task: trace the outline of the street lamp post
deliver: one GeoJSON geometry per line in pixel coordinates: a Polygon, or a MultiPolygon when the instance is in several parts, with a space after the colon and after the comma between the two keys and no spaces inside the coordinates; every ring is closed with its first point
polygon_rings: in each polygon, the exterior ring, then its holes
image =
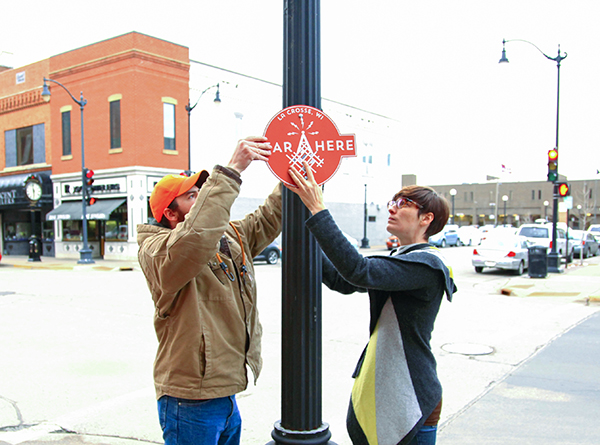
{"type": "Polygon", "coordinates": [[[365,190],[364,199],[364,203],[363,234],[363,238],[361,241],[361,248],[370,248],[369,243],[369,241],[367,237],[367,226],[368,216],[367,195],[367,184],[364,184],[365,190]]]}
{"type": "Polygon", "coordinates": [[[503,225],[506,226],[506,222],[507,214],[506,215],[507,207],[507,202],[509,198],[507,195],[503,195],[502,198],[503,203],[504,201],[504,212],[503,225]]]}
{"type": "Polygon", "coordinates": [[[547,212],[549,204],[548,200],[544,201],[543,206],[544,204],[544,218],[547,222],[547,212]]]}
{"type": "MultiPolygon", "coordinates": [[[[556,62],[557,66],[557,95],[556,118],[555,147],[558,154],[559,148],[559,110],[560,88],[560,71],[561,61],[567,57],[567,53],[561,54],[560,45],[558,45],[558,55],[553,58],[547,55],[539,48],[534,44],[528,41],[520,39],[503,40],[503,45],[502,56],[498,63],[509,63],[506,57],[505,44],[512,41],[519,41],[527,43],[535,47],[542,55],[548,59],[556,62]]],[[[560,272],[560,256],[557,250],[557,230],[558,208],[558,185],[556,181],[553,182],[553,201],[552,230],[552,246],[551,251],[548,255],[548,271],[554,273],[560,272]]],[[[558,170],[557,173],[557,182],[558,180],[558,170]]]]}
{"type": "Polygon", "coordinates": [[[455,197],[457,193],[457,190],[453,188],[449,191],[449,193],[452,198],[452,218],[451,220],[452,224],[455,224],[455,197]]]}
{"type": "Polygon", "coordinates": [[[216,87],[217,89],[215,97],[213,101],[214,103],[219,104],[221,103],[219,85],[219,83],[211,86],[202,91],[194,105],[190,106],[191,102],[188,98],[188,103],[185,107],[188,115],[188,169],[185,173],[190,177],[192,173],[191,168],[191,112],[198,104],[201,97],[209,90],[216,87]]]}
{"type": "Polygon", "coordinates": [[[62,87],[80,107],[81,117],[81,157],[82,171],[81,175],[82,181],[82,186],[81,190],[82,198],[82,235],[83,247],[80,251],[80,258],[77,263],[84,264],[91,264],[95,263],[92,257],[92,251],[89,247],[88,243],[86,197],[86,193],[85,192],[87,185],[85,162],[84,133],[84,118],[83,114],[85,105],[87,104],[87,100],[83,98],[83,93],[80,91],[80,100],[77,100],[65,86],[59,82],[51,79],[44,78],[43,90],[41,95],[44,101],[49,102],[51,95],[47,82],[52,82],[62,87]]]}

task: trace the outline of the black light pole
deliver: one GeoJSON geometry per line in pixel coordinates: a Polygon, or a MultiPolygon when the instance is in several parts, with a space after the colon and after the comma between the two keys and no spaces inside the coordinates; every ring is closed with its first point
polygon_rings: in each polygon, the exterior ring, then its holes
{"type": "Polygon", "coordinates": [[[192,173],[191,168],[191,112],[198,104],[200,99],[208,90],[216,87],[217,89],[215,98],[213,102],[217,104],[221,103],[219,91],[219,83],[211,86],[202,91],[194,105],[190,107],[190,99],[188,99],[188,103],[185,107],[188,115],[188,169],[185,173],[190,177],[192,173]]]}
{"type": "MultiPolygon", "coordinates": [[[[322,347],[321,269],[322,265],[320,248],[314,238],[305,227],[305,222],[310,216],[310,212],[293,192],[283,188],[282,275],[282,346],[281,419],[275,423],[270,444],[284,445],[313,445],[328,444],[331,436],[328,424],[322,422],[322,371],[321,367],[322,347]]],[[[320,0],[284,0],[284,24],[283,108],[294,105],[306,105],[321,109],[320,0]]]]}
{"type": "MultiPolygon", "coordinates": [[[[560,256],[557,250],[557,233],[558,211],[558,200],[559,196],[558,191],[558,169],[556,172],[556,181],[553,181],[553,195],[552,236],[552,246],[550,254],[548,254],[548,272],[555,273],[560,273],[560,256]]],[[[510,40],[503,40],[503,45],[502,56],[498,63],[508,63],[505,50],[505,43],[513,41],[519,41],[527,43],[535,47],[542,55],[548,59],[556,62],[557,66],[557,96],[556,117],[555,150],[559,153],[559,109],[560,87],[560,71],[561,61],[567,57],[567,53],[564,53],[564,56],[561,55],[560,45],[558,45],[558,55],[553,58],[547,55],[539,48],[534,44],[528,41],[520,39],[514,39],[510,40]]]]}
{"type": "Polygon", "coordinates": [[[364,205],[364,213],[363,224],[364,224],[363,231],[363,238],[361,241],[361,248],[370,248],[369,243],[369,241],[367,237],[367,226],[368,216],[367,195],[367,184],[365,184],[364,205]]]}
{"type": "Polygon", "coordinates": [[[85,100],[81,91],[80,96],[80,100],[77,100],[65,86],[59,82],[51,79],[44,78],[43,77],[44,82],[42,94],[44,101],[49,102],[51,95],[50,90],[46,82],[52,82],[62,87],[80,107],[81,113],[81,152],[82,174],[82,186],[81,190],[82,198],[82,229],[83,247],[80,251],[80,258],[78,261],[79,264],[92,264],[96,262],[92,258],[92,250],[89,248],[88,241],[86,205],[86,195],[85,191],[87,186],[85,163],[84,132],[84,119],[83,114],[85,105],[87,104],[87,100],[85,100]]]}

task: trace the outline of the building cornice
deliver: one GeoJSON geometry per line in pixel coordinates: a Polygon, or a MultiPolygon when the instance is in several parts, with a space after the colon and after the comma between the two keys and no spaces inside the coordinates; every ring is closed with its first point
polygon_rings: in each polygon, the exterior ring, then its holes
{"type": "Polygon", "coordinates": [[[56,70],[49,73],[49,77],[54,78],[60,78],[69,75],[77,74],[83,72],[107,65],[130,59],[138,59],[177,69],[184,69],[188,72],[190,63],[166,57],[160,55],[137,49],[130,49],[122,52],[112,54],[109,56],[91,60],[78,64],[56,70]]]}

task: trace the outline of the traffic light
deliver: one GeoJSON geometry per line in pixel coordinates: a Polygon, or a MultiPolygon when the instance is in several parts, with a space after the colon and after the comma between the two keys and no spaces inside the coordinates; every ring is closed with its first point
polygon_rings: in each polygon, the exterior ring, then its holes
{"type": "Polygon", "coordinates": [[[92,185],[94,181],[94,171],[90,169],[84,168],[85,182],[83,193],[84,198],[86,201],[87,205],[92,205],[96,202],[96,198],[92,197],[92,185]]]}
{"type": "Polygon", "coordinates": [[[557,167],[558,161],[558,153],[557,149],[552,149],[548,151],[548,173],[547,177],[549,182],[556,182],[558,179],[558,171],[557,167]]]}
{"type": "Polygon", "coordinates": [[[570,188],[569,184],[565,183],[559,183],[558,186],[558,195],[561,197],[565,197],[570,195],[570,188]]]}

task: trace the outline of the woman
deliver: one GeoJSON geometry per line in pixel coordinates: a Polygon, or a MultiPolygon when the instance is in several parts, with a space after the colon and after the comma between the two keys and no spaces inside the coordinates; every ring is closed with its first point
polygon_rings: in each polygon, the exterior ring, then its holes
{"type": "Polygon", "coordinates": [[[326,256],[323,260],[323,281],[331,289],[345,294],[368,291],[370,300],[370,340],[361,357],[353,376],[355,378],[347,419],[348,431],[354,445],[435,444],[437,425],[441,409],[442,390],[436,371],[436,362],[430,347],[431,333],[444,293],[449,301],[456,290],[451,273],[437,249],[427,244],[428,238],[442,229],[448,220],[449,210],[447,202],[432,189],[418,186],[403,187],[388,204],[389,215],[387,230],[400,239],[401,247],[389,256],[364,257],[347,241],[324,204],[321,188],[315,181],[309,166],[305,163],[306,178],[292,167],[289,173],[298,188],[289,188],[296,192],[313,215],[305,223],[317,240],[326,256]]]}

